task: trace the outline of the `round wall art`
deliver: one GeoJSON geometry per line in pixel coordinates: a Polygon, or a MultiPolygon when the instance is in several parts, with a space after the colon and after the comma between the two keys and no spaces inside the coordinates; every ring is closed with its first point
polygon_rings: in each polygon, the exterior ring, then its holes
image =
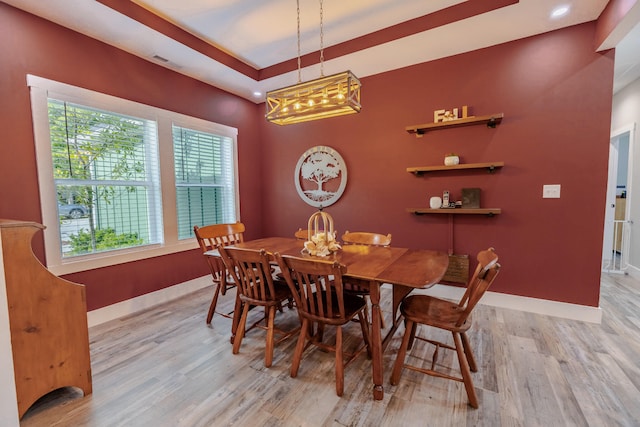
{"type": "Polygon", "coordinates": [[[330,147],[324,146],[315,146],[304,152],[298,161],[296,166],[294,179],[297,192],[303,201],[312,206],[322,208],[333,204],[340,198],[345,189],[347,181],[347,171],[346,166],[342,157],[338,152],[330,147]]]}

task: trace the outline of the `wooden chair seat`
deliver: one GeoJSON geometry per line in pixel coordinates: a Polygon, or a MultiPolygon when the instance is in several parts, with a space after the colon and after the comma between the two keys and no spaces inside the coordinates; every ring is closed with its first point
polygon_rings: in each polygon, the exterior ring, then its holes
{"type": "Polygon", "coordinates": [[[403,368],[409,369],[429,375],[452,380],[464,383],[470,406],[479,408],[477,397],[470,372],[477,372],[477,366],[469,340],[466,333],[472,325],[471,313],[486,291],[495,279],[499,271],[498,257],[492,247],[479,253],[477,257],[478,264],[462,298],[458,303],[425,295],[412,295],[405,298],[401,304],[400,309],[405,321],[405,331],[392,372],[391,379],[392,386],[398,384],[403,368]],[[416,339],[426,342],[435,346],[430,367],[412,365],[405,362],[407,350],[412,348],[416,339]],[[460,376],[452,375],[436,369],[440,349],[455,350],[460,370],[460,376]],[[416,335],[417,325],[424,325],[451,332],[453,339],[453,345],[444,342],[422,337],[416,335]]]}
{"type": "MultiPolygon", "coordinates": [[[[366,301],[361,297],[344,293],[343,299],[344,297],[344,316],[348,318],[355,318],[358,313],[366,308],[366,301]]],[[[336,325],[340,325],[343,320],[339,312],[335,312],[330,316],[323,317],[310,314],[308,315],[309,319],[315,322],[320,321],[326,324],[336,325]]],[[[327,295],[323,293],[318,298],[317,293],[313,293],[312,297],[307,299],[306,303],[310,304],[312,300],[322,299],[323,305],[328,306],[327,295]]],[[[331,303],[334,307],[339,305],[338,298],[334,291],[331,295],[331,303]]]]}
{"type": "Polygon", "coordinates": [[[288,286],[284,280],[273,280],[274,294],[269,296],[269,298],[262,300],[257,299],[245,296],[241,296],[243,300],[251,305],[262,305],[267,306],[272,305],[280,306],[282,302],[292,297],[291,293],[288,286]]]}
{"type": "Polygon", "coordinates": [[[464,332],[468,330],[472,323],[470,314],[460,326],[457,323],[464,311],[456,302],[441,299],[426,295],[410,295],[403,300],[400,308],[402,315],[406,318],[410,318],[414,322],[434,327],[453,331],[464,332]]]}

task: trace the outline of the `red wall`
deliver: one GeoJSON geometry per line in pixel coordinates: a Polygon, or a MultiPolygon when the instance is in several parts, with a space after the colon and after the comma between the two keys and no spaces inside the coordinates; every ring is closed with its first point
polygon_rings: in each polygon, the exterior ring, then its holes
{"type": "MultiPolygon", "coordinates": [[[[448,189],[456,198],[463,187],[481,187],[483,207],[502,207],[503,213],[493,218],[460,216],[454,218],[453,250],[457,253],[472,254],[491,245],[499,252],[504,269],[492,290],[506,293],[597,306],[598,301],[612,90],[613,52],[593,53],[595,23],[584,25],[362,79],[362,114],[282,127],[264,122],[264,108],[10,7],[0,1],[0,126],[10,130],[0,141],[0,217],[41,221],[29,95],[25,77],[28,73],[237,127],[239,148],[241,215],[249,238],[271,235],[289,236],[305,223],[314,209],[302,202],[295,192],[293,176],[298,157],[309,147],[326,144],[338,150],[348,164],[349,182],[341,200],[326,209],[333,215],[339,231],[369,230],[392,233],[394,245],[449,250],[448,216],[432,215],[412,216],[404,208],[427,206],[429,197],[448,189]],[[480,115],[503,112],[506,118],[495,130],[479,126],[436,131],[417,139],[404,131],[405,126],[433,121],[433,110],[469,105],[471,114],[480,115]],[[406,172],[406,167],[439,164],[446,153],[456,151],[464,162],[505,161],[505,167],[492,175],[482,173],[436,174],[418,178],[406,172]],[[542,184],[562,184],[561,199],[541,199],[542,184]]],[[[66,276],[70,279],[87,285],[88,309],[94,309],[207,274],[201,255],[194,251],[66,276]]],[[[42,237],[33,242],[37,255],[43,257],[42,237]]]]}
{"type": "Polygon", "coordinates": [[[502,214],[494,217],[456,215],[453,220],[453,250],[460,254],[473,254],[489,246],[495,246],[504,268],[492,291],[594,306],[598,305],[612,90],[613,52],[596,53],[592,50],[595,25],[591,23],[362,79],[362,110],[360,114],[284,127],[264,123],[262,141],[265,151],[263,207],[265,234],[288,235],[299,226],[303,227],[313,210],[294,193],[293,174],[298,157],[309,147],[325,144],[339,151],[348,167],[348,185],[340,201],[324,210],[332,214],[338,232],[364,230],[393,234],[393,245],[450,250],[450,231],[448,215],[415,216],[404,211],[409,207],[428,207],[428,198],[448,190],[459,200],[462,187],[481,187],[481,207],[502,207],[502,214]],[[504,112],[504,122],[494,129],[479,126],[433,131],[418,139],[404,131],[408,125],[433,122],[433,111],[469,105],[471,114],[481,115],[504,112]],[[437,173],[416,177],[406,172],[406,167],[442,164],[445,154],[456,151],[466,163],[505,161],[505,167],[491,175],[485,172],[437,173]],[[561,199],[542,199],[542,184],[562,184],[561,199]]]}
{"type": "MultiPolygon", "coordinates": [[[[0,127],[6,131],[0,141],[0,217],[41,222],[41,217],[29,93],[26,83],[26,74],[31,74],[231,126],[238,128],[241,193],[241,216],[247,227],[247,238],[261,236],[260,200],[256,197],[261,161],[258,127],[255,120],[264,112],[255,104],[190,78],[186,77],[97,41],[25,13],[0,2],[0,127]]],[[[154,258],[139,262],[68,275],[68,279],[87,285],[87,306],[91,310],[208,274],[208,270],[199,250],[154,258]]],[[[34,238],[34,249],[39,258],[44,259],[42,235],[34,238]]]]}

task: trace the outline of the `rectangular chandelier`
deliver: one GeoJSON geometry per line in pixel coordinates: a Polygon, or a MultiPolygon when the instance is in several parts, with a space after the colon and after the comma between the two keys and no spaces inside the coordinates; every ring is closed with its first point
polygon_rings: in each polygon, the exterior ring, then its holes
{"type": "Polygon", "coordinates": [[[267,92],[266,97],[266,120],[279,125],[285,125],[361,112],[360,93],[361,84],[358,78],[349,70],[341,73],[319,78],[314,80],[267,92]]]}

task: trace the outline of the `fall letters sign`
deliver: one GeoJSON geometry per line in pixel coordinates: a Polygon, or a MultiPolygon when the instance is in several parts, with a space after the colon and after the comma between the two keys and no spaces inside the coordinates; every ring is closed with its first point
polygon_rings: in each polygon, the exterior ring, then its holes
{"type": "Polygon", "coordinates": [[[462,119],[474,116],[468,116],[468,106],[464,105],[461,109],[461,116],[458,107],[448,110],[442,109],[434,111],[434,123],[442,122],[461,119],[462,119]]]}

